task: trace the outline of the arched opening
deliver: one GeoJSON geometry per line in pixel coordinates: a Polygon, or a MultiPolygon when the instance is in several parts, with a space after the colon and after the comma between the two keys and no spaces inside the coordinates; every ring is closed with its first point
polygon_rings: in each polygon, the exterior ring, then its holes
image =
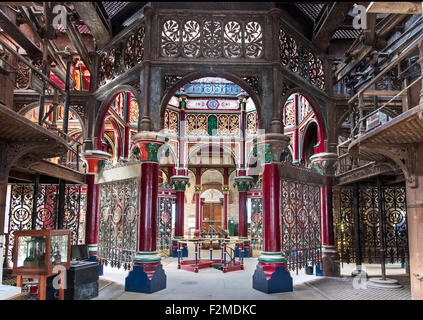
{"type": "Polygon", "coordinates": [[[283,108],[283,112],[284,134],[291,138],[288,148],[282,154],[281,161],[285,161],[306,166],[310,165],[309,157],[316,153],[325,151],[323,132],[323,127],[318,114],[309,99],[300,93],[293,93],[288,98],[283,108]]]}
{"type": "Polygon", "coordinates": [[[139,111],[137,99],[130,92],[125,90],[116,94],[109,102],[104,112],[104,116],[100,122],[101,124],[98,129],[97,149],[112,154],[112,163],[115,163],[120,160],[124,161],[128,161],[131,156],[132,150],[133,149],[132,136],[137,132],[139,111]]]}

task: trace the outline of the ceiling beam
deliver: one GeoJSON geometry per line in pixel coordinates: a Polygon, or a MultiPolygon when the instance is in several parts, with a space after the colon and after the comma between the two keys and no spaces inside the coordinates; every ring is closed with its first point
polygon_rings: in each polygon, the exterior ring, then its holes
{"type": "Polygon", "coordinates": [[[76,11],[85,25],[87,25],[96,41],[98,48],[102,49],[101,48],[110,41],[111,37],[109,30],[108,30],[97,12],[95,7],[96,3],[92,2],[72,2],[76,11]]]}
{"type": "Polygon", "coordinates": [[[423,6],[422,2],[371,2],[367,8],[367,13],[378,13],[399,14],[422,14],[422,6],[423,6]]]}
{"type": "Polygon", "coordinates": [[[326,6],[327,11],[325,15],[321,17],[318,23],[314,28],[312,41],[315,46],[321,49],[322,53],[326,51],[332,38],[339,26],[343,24],[348,12],[353,6],[353,2],[335,2],[326,6]]]}
{"type": "Polygon", "coordinates": [[[7,34],[19,45],[24,49],[29,56],[33,57],[41,54],[41,49],[36,46],[32,41],[28,39],[15,23],[11,21],[3,11],[4,10],[0,9],[0,26],[4,31],[7,34]]]}

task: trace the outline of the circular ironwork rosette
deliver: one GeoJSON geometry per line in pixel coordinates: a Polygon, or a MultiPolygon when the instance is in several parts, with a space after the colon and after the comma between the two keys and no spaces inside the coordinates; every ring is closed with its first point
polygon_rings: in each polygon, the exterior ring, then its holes
{"type": "Polygon", "coordinates": [[[300,226],[303,227],[307,225],[307,212],[304,208],[300,208],[297,215],[297,221],[300,226]]]}
{"type": "Polygon", "coordinates": [[[15,208],[12,213],[12,219],[15,224],[19,224],[23,225],[29,222],[30,218],[30,210],[28,207],[24,206],[23,207],[15,208]]]}
{"type": "Polygon", "coordinates": [[[118,203],[114,208],[112,213],[112,217],[113,221],[115,224],[119,223],[122,215],[122,208],[118,203]]]}
{"type": "Polygon", "coordinates": [[[70,225],[74,223],[75,223],[76,218],[77,214],[75,214],[73,210],[69,209],[65,209],[64,214],[64,222],[66,225],[70,225]]]}
{"type": "Polygon", "coordinates": [[[109,216],[110,209],[109,207],[105,207],[101,210],[101,214],[103,221],[107,222],[106,221],[108,220],[109,216]]]}
{"type": "Polygon", "coordinates": [[[39,211],[37,219],[44,225],[47,225],[51,223],[53,219],[53,215],[51,210],[48,208],[43,208],[43,209],[39,211]]]}
{"type": "Polygon", "coordinates": [[[391,209],[387,214],[387,220],[389,224],[393,227],[397,226],[398,227],[402,225],[405,221],[405,217],[404,213],[399,210],[395,209],[391,209]]]}
{"type": "Polygon", "coordinates": [[[130,206],[126,208],[126,220],[130,223],[134,222],[136,217],[136,209],[132,206],[130,206]]]}
{"type": "Polygon", "coordinates": [[[164,223],[168,223],[170,221],[170,217],[169,213],[165,212],[164,211],[161,215],[161,221],[164,223]]]}
{"type": "Polygon", "coordinates": [[[286,208],[288,209],[284,211],[283,220],[285,225],[288,226],[292,226],[294,222],[294,209],[290,207],[291,208],[286,208]]]}
{"type": "Polygon", "coordinates": [[[373,226],[377,225],[379,222],[378,212],[377,210],[369,209],[366,214],[366,221],[368,225],[373,226]]]}

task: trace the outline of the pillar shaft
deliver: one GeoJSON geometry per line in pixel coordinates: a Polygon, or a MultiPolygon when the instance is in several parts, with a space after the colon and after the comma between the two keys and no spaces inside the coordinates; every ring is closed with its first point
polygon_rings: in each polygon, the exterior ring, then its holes
{"type": "Polygon", "coordinates": [[[407,208],[408,239],[409,243],[409,258],[410,270],[411,292],[411,298],[414,300],[423,300],[423,232],[422,234],[423,226],[423,174],[416,177],[418,188],[412,188],[407,184],[406,190],[407,208]]]}
{"type": "Polygon", "coordinates": [[[226,232],[228,229],[228,194],[226,191],[224,194],[224,215],[223,224],[223,228],[226,232]]]}
{"type": "Polygon", "coordinates": [[[195,196],[195,235],[197,238],[200,234],[201,226],[201,218],[200,197],[200,193],[196,191],[195,196]]]}
{"type": "Polygon", "coordinates": [[[321,212],[322,234],[322,245],[327,246],[335,246],[334,240],[333,219],[332,193],[333,195],[333,177],[327,175],[325,179],[326,180],[326,184],[320,188],[321,208],[321,212]]]}
{"type": "Polygon", "coordinates": [[[279,165],[276,163],[268,163],[264,164],[263,177],[263,231],[264,236],[263,251],[268,252],[281,252],[280,226],[279,198],[280,196],[280,182],[279,165]]]}
{"type": "MultiPolygon", "coordinates": [[[[86,210],[86,214],[85,243],[89,246],[96,246],[98,242],[98,215],[99,193],[99,185],[95,184],[95,174],[87,174],[86,179],[87,187],[86,210]]],[[[90,255],[96,255],[98,250],[92,251],[90,250],[90,255]]]]}
{"type": "Polygon", "coordinates": [[[175,237],[183,237],[184,235],[184,195],[185,197],[184,191],[177,190],[176,193],[176,208],[175,229],[175,237]]]}
{"type": "Polygon", "coordinates": [[[247,212],[247,191],[239,191],[239,235],[237,235],[241,238],[247,238],[248,236],[247,212]]]}
{"type": "Polygon", "coordinates": [[[141,165],[140,197],[139,203],[140,213],[138,240],[138,246],[137,251],[144,252],[152,252],[156,251],[157,231],[156,225],[157,221],[157,213],[158,185],[158,172],[159,164],[156,162],[142,162],[141,165]]]}

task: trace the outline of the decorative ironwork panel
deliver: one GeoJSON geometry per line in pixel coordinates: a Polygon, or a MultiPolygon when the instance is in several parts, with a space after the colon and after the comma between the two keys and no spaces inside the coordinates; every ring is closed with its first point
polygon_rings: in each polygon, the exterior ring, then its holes
{"type": "MultiPolygon", "coordinates": [[[[383,237],[387,263],[405,262],[408,256],[408,236],[406,210],[405,188],[396,186],[382,187],[383,224],[381,229],[380,223],[378,204],[378,193],[376,187],[366,186],[360,186],[359,190],[360,232],[360,240],[362,260],[366,263],[379,263],[381,246],[380,239],[380,233],[382,229],[383,237]]],[[[335,235],[341,262],[350,263],[355,261],[355,244],[354,225],[356,222],[352,213],[353,197],[351,188],[343,187],[334,192],[334,213],[335,235]]]]}
{"type": "Polygon", "coordinates": [[[81,210],[81,192],[82,186],[78,185],[66,185],[65,190],[65,201],[63,221],[63,229],[67,229],[71,230],[71,242],[74,246],[79,243],[80,214],[81,210]]]}
{"type": "Polygon", "coordinates": [[[98,258],[100,262],[110,266],[119,268],[123,267],[126,271],[130,269],[136,249],[137,239],[138,207],[138,188],[139,184],[137,179],[125,181],[108,183],[100,186],[100,200],[99,223],[98,246],[98,258]]]}
{"type": "Polygon", "coordinates": [[[30,230],[31,228],[32,213],[33,193],[33,185],[29,184],[12,184],[11,187],[10,204],[7,248],[6,255],[9,262],[11,262],[12,258],[12,254],[14,243],[14,236],[13,234],[15,230],[30,230]]]}
{"type": "Polygon", "coordinates": [[[408,231],[407,227],[406,204],[405,187],[385,187],[383,190],[384,225],[384,239],[387,262],[392,263],[399,262],[404,263],[408,256],[408,231]]]}
{"type": "Polygon", "coordinates": [[[378,200],[378,191],[376,187],[359,188],[360,217],[360,238],[362,250],[362,258],[369,263],[374,263],[379,261],[380,240],[378,200]]]}
{"type": "Polygon", "coordinates": [[[158,209],[157,230],[158,228],[157,237],[157,245],[158,249],[166,252],[170,252],[169,251],[172,245],[172,204],[175,203],[175,198],[167,197],[158,197],[159,204],[158,209]]]}
{"type": "MultiPolygon", "coordinates": [[[[10,195],[7,252],[7,260],[11,261],[14,242],[14,236],[13,234],[15,230],[32,230],[32,219],[34,184],[10,184],[11,190],[10,195]]],[[[50,185],[40,184],[37,199],[37,209],[35,221],[36,222],[35,229],[57,229],[58,185],[50,185]]],[[[80,221],[80,211],[84,201],[81,201],[80,190],[83,187],[79,185],[66,185],[64,220],[63,229],[71,229],[72,244],[82,243],[84,238],[80,233],[79,227],[80,221]]]]}
{"type": "Polygon", "coordinates": [[[243,58],[249,58],[254,59],[263,57],[264,51],[263,35],[264,31],[262,18],[237,17],[225,18],[221,16],[191,16],[189,17],[177,15],[175,16],[162,16],[160,19],[160,53],[162,57],[171,58],[182,56],[188,58],[226,58],[230,59],[243,58]]]}
{"type": "Polygon", "coordinates": [[[263,237],[262,233],[263,229],[263,198],[251,198],[251,232],[250,230],[251,245],[253,249],[262,250],[263,237]]]}
{"type": "Polygon", "coordinates": [[[321,59],[316,57],[314,53],[309,49],[297,44],[297,42],[293,37],[288,35],[281,26],[279,33],[279,56],[281,64],[288,67],[292,72],[298,72],[301,76],[312,84],[323,90],[325,86],[325,77],[323,63],[321,59]]]}
{"type": "Polygon", "coordinates": [[[37,199],[37,210],[36,225],[36,229],[56,229],[57,205],[58,189],[56,185],[40,185],[39,192],[37,199]]]}
{"type": "Polygon", "coordinates": [[[313,265],[321,264],[321,246],[320,213],[320,187],[316,185],[305,184],[294,181],[282,180],[281,183],[281,236],[282,250],[286,256],[288,269],[296,270],[297,274],[299,269],[304,268],[310,264],[313,265]]]}
{"type": "Polygon", "coordinates": [[[355,261],[354,238],[354,217],[352,209],[353,199],[353,189],[344,187],[338,190],[334,190],[333,195],[334,216],[335,236],[335,242],[337,245],[341,263],[350,263],[355,261]]]}

